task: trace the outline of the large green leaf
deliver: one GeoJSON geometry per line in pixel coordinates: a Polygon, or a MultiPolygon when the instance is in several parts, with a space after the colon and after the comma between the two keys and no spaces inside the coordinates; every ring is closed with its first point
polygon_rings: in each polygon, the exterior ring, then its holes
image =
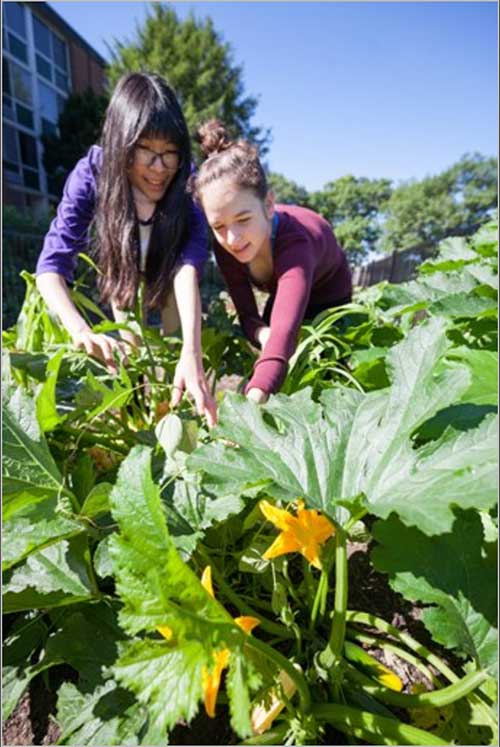
{"type": "Polygon", "coordinates": [[[58,743],[64,745],[85,745],[91,747],[115,746],[132,747],[141,743],[138,736],[147,718],[144,708],[137,703],[131,693],[120,687],[112,680],[108,680],[105,684],[94,689],[90,692],[80,691],[76,685],[66,682],[59,689],[57,708],[57,720],[62,730],[58,743]]]}
{"type": "Polygon", "coordinates": [[[372,532],[379,545],[372,553],[372,559],[377,570],[389,573],[391,587],[408,599],[434,605],[424,611],[423,620],[436,641],[476,661],[478,665],[494,674],[497,666],[497,579],[495,554],[482,552],[483,530],[479,515],[471,511],[459,513],[450,532],[431,539],[414,527],[406,527],[394,516],[383,522],[376,522],[372,532]]]}
{"type": "Polygon", "coordinates": [[[201,488],[199,476],[191,474],[184,470],[183,479],[179,478],[175,480],[172,493],[165,500],[165,504],[168,528],[177,549],[182,553],[183,557],[189,557],[195,549],[197,543],[203,536],[206,529],[216,522],[223,521],[230,515],[240,512],[243,507],[243,500],[237,495],[228,495],[215,498],[209,495],[206,490],[201,488]]]}
{"type": "Polygon", "coordinates": [[[55,629],[47,641],[45,648],[43,662],[66,663],[79,673],[79,683],[88,690],[102,684],[105,671],[118,657],[118,643],[126,637],[117,620],[117,613],[108,601],[74,605],[63,610],[57,610],[57,621],[54,625],[55,629]]]}
{"type": "Polygon", "coordinates": [[[35,413],[35,403],[19,389],[11,399],[2,403],[3,471],[3,495],[8,507],[11,500],[22,501],[24,496],[43,498],[60,494],[63,488],[61,475],[50,453],[45,439],[40,432],[35,413]]]}
{"type": "Polygon", "coordinates": [[[51,431],[66,418],[58,413],[56,405],[56,387],[59,371],[64,353],[64,349],[60,349],[54,356],[49,359],[46,368],[46,379],[40,387],[37,397],[37,416],[39,425],[44,432],[51,431]]]}
{"type": "Polygon", "coordinates": [[[92,598],[97,592],[89,573],[89,567],[87,541],[85,536],[81,535],[68,540],[62,540],[32,554],[20,565],[5,573],[6,580],[3,586],[3,612],[21,611],[36,608],[47,608],[79,602],[92,598]]]}
{"type": "Polygon", "coordinates": [[[383,289],[380,302],[386,311],[384,316],[389,319],[410,312],[426,309],[433,315],[455,318],[472,318],[485,313],[496,313],[497,306],[495,277],[491,270],[476,264],[464,267],[459,260],[460,272],[447,261],[442,268],[454,271],[425,274],[418,280],[396,285],[388,285],[383,289]]]}
{"type": "Polygon", "coordinates": [[[77,535],[84,531],[81,525],[76,521],[58,513],[58,502],[56,498],[48,498],[38,502],[31,502],[19,507],[15,514],[3,522],[2,531],[3,550],[2,557],[2,566],[4,570],[11,567],[22,560],[31,553],[62,539],[77,535]]]}
{"type": "Polygon", "coordinates": [[[303,496],[315,507],[328,510],[332,496],[336,495],[344,454],[356,408],[364,396],[355,390],[342,389],[335,392],[335,409],[330,413],[311,401],[310,389],[304,389],[291,396],[277,395],[262,410],[239,395],[227,395],[220,411],[220,421],[215,433],[231,440],[235,447],[219,442],[198,449],[187,461],[191,468],[204,470],[208,476],[207,484],[221,491],[237,493],[249,486],[260,483],[274,495],[290,501],[303,496]]]}
{"type": "Polygon", "coordinates": [[[339,518],[338,507],[355,501],[361,493],[365,496],[369,511],[383,518],[395,511],[407,525],[417,525],[428,534],[438,534],[451,528],[454,516],[452,506],[487,508],[494,504],[496,497],[496,419],[489,414],[476,429],[460,433],[448,429],[438,440],[418,449],[414,448],[413,433],[437,412],[460,399],[470,385],[470,374],[465,366],[448,368],[439,365],[450,344],[446,337],[444,321],[433,319],[414,329],[405,340],[388,351],[386,362],[392,385],[386,389],[365,394],[342,388],[324,391],[318,404],[311,401],[309,392],[304,390],[291,397],[278,395],[262,408],[236,395],[226,397],[214,435],[225,440],[202,446],[187,459],[191,469],[202,469],[214,490],[227,491],[229,485],[234,492],[261,481],[272,496],[290,501],[302,496],[311,505],[339,518]]]}
{"type": "Polygon", "coordinates": [[[423,263],[418,269],[420,275],[447,271],[458,270],[470,263],[479,261],[478,255],[468,246],[467,241],[464,237],[450,237],[440,242],[438,255],[434,258],[423,263]]]}
{"type": "Polygon", "coordinates": [[[2,463],[3,479],[3,568],[9,567],[18,562],[31,552],[58,540],[81,532],[83,528],[78,522],[62,514],[59,510],[59,499],[72,494],[64,487],[62,476],[50,453],[46,440],[38,425],[35,402],[20,388],[11,391],[2,403],[3,421],[3,459],[2,463]]]}
{"type": "Polygon", "coordinates": [[[125,637],[116,620],[116,614],[110,604],[100,603],[78,605],[75,611],[72,605],[67,611],[59,610],[50,627],[50,632],[41,615],[35,618],[31,612],[18,618],[4,643],[2,677],[4,695],[2,712],[4,720],[8,717],[32,678],[48,668],[62,664],[70,666],[78,672],[80,686],[90,691],[103,684],[103,669],[115,661],[117,654],[117,643],[125,637]]]}
{"type": "Polygon", "coordinates": [[[176,546],[185,558],[190,556],[207,528],[216,522],[225,520],[229,515],[240,512],[244,505],[242,500],[238,495],[212,496],[201,485],[200,476],[189,472],[186,468],[187,455],[196,448],[198,437],[196,422],[189,420],[184,420],[170,413],[159,422],[155,430],[158,441],[167,454],[163,475],[166,486],[162,493],[166,512],[168,529],[176,546]]]}
{"type": "Polygon", "coordinates": [[[230,650],[232,663],[243,657],[243,648],[247,637],[236,625],[227,611],[206,592],[197,576],[182,560],[168,531],[159,491],[151,476],[151,450],[145,447],[136,447],[122,464],[111,497],[112,512],[121,532],[110,539],[110,552],[114,566],[117,590],[124,603],[119,621],[130,634],[145,632],[151,634],[145,639],[123,644],[119,661],[112,668],[115,676],[122,684],[134,692],[140,703],[147,704],[149,718],[148,732],[151,743],[160,743],[168,731],[181,717],[189,720],[195,715],[202,692],[202,667],[213,667],[213,652],[226,648],[230,650]],[[173,635],[172,640],[158,639],[157,626],[169,626],[173,635]]]}
{"type": "Polygon", "coordinates": [[[88,408],[86,415],[88,421],[92,420],[110,409],[119,408],[123,407],[129,402],[133,392],[133,386],[127,382],[124,386],[119,378],[114,379],[111,388],[98,378],[90,371],[88,371],[82,386],[75,398],[75,402],[79,410],[88,408]]]}
{"type": "Polygon", "coordinates": [[[469,387],[462,396],[462,401],[478,405],[498,405],[498,353],[486,350],[480,350],[464,347],[455,348],[450,351],[449,358],[466,364],[469,368],[471,375],[471,383],[469,387]]]}

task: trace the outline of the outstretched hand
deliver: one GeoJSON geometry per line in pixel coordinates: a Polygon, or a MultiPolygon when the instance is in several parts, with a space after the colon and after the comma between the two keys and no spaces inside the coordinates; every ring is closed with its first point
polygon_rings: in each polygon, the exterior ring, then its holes
{"type": "Polygon", "coordinates": [[[125,343],[107,335],[100,333],[95,333],[90,330],[83,330],[73,334],[73,341],[76,348],[84,351],[89,355],[103,362],[111,373],[118,373],[118,367],[116,358],[126,366],[128,362],[125,343]]]}
{"type": "Polygon", "coordinates": [[[258,404],[263,404],[267,402],[269,395],[261,389],[257,388],[252,388],[246,393],[246,398],[258,404]]]}
{"type": "Polygon", "coordinates": [[[201,416],[205,415],[209,428],[213,427],[217,421],[217,410],[215,400],[212,396],[205,374],[201,360],[193,354],[181,354],[174,376],[172,397],[171,398],[171,407],[175,407],[180,403],[184,390],[193,397],[197,413],[201,416]]]}

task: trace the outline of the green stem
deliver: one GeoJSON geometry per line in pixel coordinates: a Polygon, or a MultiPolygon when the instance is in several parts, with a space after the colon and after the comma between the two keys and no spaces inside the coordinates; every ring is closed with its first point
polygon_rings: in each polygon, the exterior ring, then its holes
{"type": "Polygon", "coordinates": [[[451,682],[455,682],[460,679],[442,660],[413,638],[407,633],[399,630],[382,619],[368,613],[347,610],[346,615],[346,621],[352,623],[358,623],[377,628],[379,630],[392,636],[407,646],[439,671],[451,682]]]}
{"type": "Polygon", "coordinates": [[[314,590],[314,580],[309,563],[305,558],[302,558],[303,576],[305,585],[305,589],[307,598],[307,605],[310,609],[313,604],[315,591],[314,590]]]}
{"type": "Polygon", "coordinates": [[[385,745],[389,744],[400,745],[433,745],[437,746],[450,744],[435,735],[428,732],[403,723],[398,720],[343,705],[331,704],[314,704],[312,708],[312,714],[320,721],[326,721],[336,727],[339,731],[349,734],[354,733],[369,744],[385,745]]]}
{"type": "Polygon", "coordinates": [[[270,603],[264,600],[259,599],[241,594],[239,599],[244,600],[248,599],[252,601],[255,607],[263,609],[267,612],[272,612],[272,607],[270,603]]]}
{"type": "Polygon", "coordinates": [[[349,534],[353,526],[365,516],[368,512],[368,508],[364,508],[355,515],[353,516],[345,523],[344,530],[348,535],[349,534]]]}
{"type": "MultiPolygon", "coordinates": [[[[287,589],[288,593],[298,605],[301,605],[302,601],[297,594],[296,589],[295,591],[294,585],[289,576],[288,569],[288,560],[285,558],[283,562],[282,569],[283,575],[288,585],[287,589]]],[[[259,534],[261,530],[259,530],[255,536],[259,534]]]]}
{"type": "Polygon", "coordinates": [[[347,626],[346,632],[346,636],[367,645],[391,652],[400,658],[410,663],[416,668],[437,688],[443,687],[438,678],[432,672],[432,671],[415,656],[404,649],[396,645],[389,641],[373,636],[360,633],[358,631],[347,626]]]}
{"type": "Polygon", "coordinates": [[[488,675],[482,670],[474,671],[451,685],[435,691],[416,694],[399,693],[377,685],[374,680],[358,671],[355,667],[346,662],[345,674],[346,678],[360,685],[372,696],[387,704],[405,708],[424,708],[428,707],[439,708],[446,706],[466,696],[484,682],[488,675]]]}
{"type": "Polygon", "coordinates": [[[213,561],[203,549],[199,546],[197,552],[203,559],[206,564],[211,566],[213,575],[220,590],[230,602],[234,604],[237,609],[245,615],[252,616],[258,618],[261,629],[265,630],[271,634],[282,638],[291,638],[292,636],[285,626],[273,622],[262,616],[262,614],[256,611],[249,605],[244,602],[240,597],[225,581],[222,575],[214,564],[213,561]]]}
{"type": "Polygon", "coordinates": [[[311,705],[311,699],[308,685],[303,675],[298,669],[294,667],[290,660],[270,646],[253,636],[248,636],[247,645],[253,648],[275,663],[279,670],[284,670],[294,682],[296,684],[301,703],[301,710],[305,713],[309,712],[311,705]]]}
{"type": "Polygon", "coordinates": [[[62,432],[67,434],[76,438],[79,444],[90,446],[101,445],[119,454],[126,456],[129,452],[130,449],[125,446],[119,446],[113,439],[105,437],[102,433],[88,429],[84,429],[80,430],[63,424],[61,430],[62,432]]]}
{"type": "Polygon", "coordinates": [[[322,617],[323,619],[326,613],[328,594],[329,588],[328,583],[329,575],[329,571],[325,571],[324,576],[323,583],[321,591],[320,604],[320,608],[319,610],[321,619],[322,617]]]}
{"type": "Polygon", "coordinates": [[[276,727],[267,731],[263,734],[251,737],[240,743],[243,745],[283,745],[284,743],[285,736],[288,730],[288,723],[276,726],[276,727]]]}
{"type": "Polygon", "coordinates": [[[346,539],[347,535],[341,527],[336,527],[335,564],[335,588],[334,609],[329,641],[326,649],[322,652],[321,659],[321,663],[328,669],[340,663],[344,645],[346,621],[346,614],[348,594],[348,573],[346,539]]]}
{"type": "Polygon", "coordinates": [[[324,586],[328,584],[328,573],[323,569],[320,576],[317,587],[311,612],[309,630],[313,630],[315,625],[318,613],[323,602],[324,592],[324,586]]]}

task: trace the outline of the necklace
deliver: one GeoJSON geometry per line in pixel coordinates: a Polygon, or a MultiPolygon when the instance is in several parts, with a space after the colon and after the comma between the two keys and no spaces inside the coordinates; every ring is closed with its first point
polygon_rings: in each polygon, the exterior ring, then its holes
{"type": "Polygon", "coordinates": [[[142,226],[147,226],[151,225],[154,221],[155,217],[155,210],[152,215],[147,220],[143,220],[138,218],[138,223],[142,226]]]}

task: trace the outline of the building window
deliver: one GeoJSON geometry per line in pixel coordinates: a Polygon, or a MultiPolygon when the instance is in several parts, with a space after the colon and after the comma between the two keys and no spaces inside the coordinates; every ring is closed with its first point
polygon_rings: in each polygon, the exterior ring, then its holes
{"type": "Polygon", "coordinates": [[[32,78],[31,74],[21,67],[14,63],[5,61],[10,69],[11,81],[12,86],[11,90],[14,97],[24,104],[32,106],[33,102],[32,83],[32,78]]]}
{"type": "Polygon", "coordinates": [[[36,141],[34,137],[11,126],[4,123],[3,128],[3,164],[6,171],[7,180],[11,183],[16,184],[23,185],[29,188],[39,190],[40,187],[39,178],[36,141]]]}
{"type": "Polygon", "coordinates": [[[18,123],[31,130],[35,130],[33,107],[32,77],[30,73],[20,66],[4,57],[2,68],[4,117],[18,123]]]}
{"type": "Polygon", "coordinates": [[[50,59],[52,50],[51,47],[51,33],[48,27],[35,16],[33,16],[33,28],[35,45],[36,49],[40,51],[50,59]]]}
{"type": "Polygon", "coordinates": [[[38,74],[55,85],[64,92],[69,91],[68,62],[67,44],[44,24],[40,19],[33,15],[33,29],[36,53],[36,65],[38,74]]]}
{"type": "Polygon", "coordinates": [[[26,23],[25,18],[24,9],[18,2],[3,2],[4,16],[4,23],[9,29],[15,32],[24,39],[26,39],[26,23]]]}
{"type": "Polygon", "coordinates": [[[52,35],[53,46],[53,50],[54,60],[57,66],[61,68],[62,70],[67,71],[67,58],[66,45],[58,36],[52,35]]]}
{"type": "Polygon", "coordinates": [[[38,80],[38,92],[42,129],[42,134],[49,135],[53,135],[57,134],[57,126],[60,113],[64,106],[65,100],[61,95],[57,93],[55,89],[38,80]]]}
{"type": "Polygon", "coordinates": [[[26,39],[26,25],[25,10],[18,2],[5,2],[2,4],[3,14],[4,30],[3,41],[4,47],[15,57],[25,63],[28,62],[26,39]]]}
{"type": "Polygon", "coordinates": [[[16,104],[16,118],[19,123],[28,128],[33,130],[34,128],[33,114],[31,110],[25,107],[20,104],[16,104]]]}
{"type": "Polygon", "coordinates": [[[42,76],[48,80],[52,82],[52,68],[49,62],[48,62],[38,54],[36,56],[36,64],[37,72],[42,76]]]}
{"type": "Polygon", "coordinates": [[[18,140],[16,130],[12,127],[4,123],[3,126],[3,167],[10,172],[9,175],[14,174],[18,176],[18,181],[20,181],[19,168],[20,159],[18,151],[18,140]]]}
{"type": "Polygon", "coordinates": [[[40,110],[42,116],[50,121],[57,123],[59,111],[58,113],[57,95],[56,91],[39,80],[38,83],[38,87],[40,110]]]}
{"type": "Polygon", "coordinates": [[[15,119],[13,104],[11,94],[12,94],[8,62],[5,58],[2,58],[2,81],[3,103],[3,112],[4,116],[10,119],[15,119]]]}

